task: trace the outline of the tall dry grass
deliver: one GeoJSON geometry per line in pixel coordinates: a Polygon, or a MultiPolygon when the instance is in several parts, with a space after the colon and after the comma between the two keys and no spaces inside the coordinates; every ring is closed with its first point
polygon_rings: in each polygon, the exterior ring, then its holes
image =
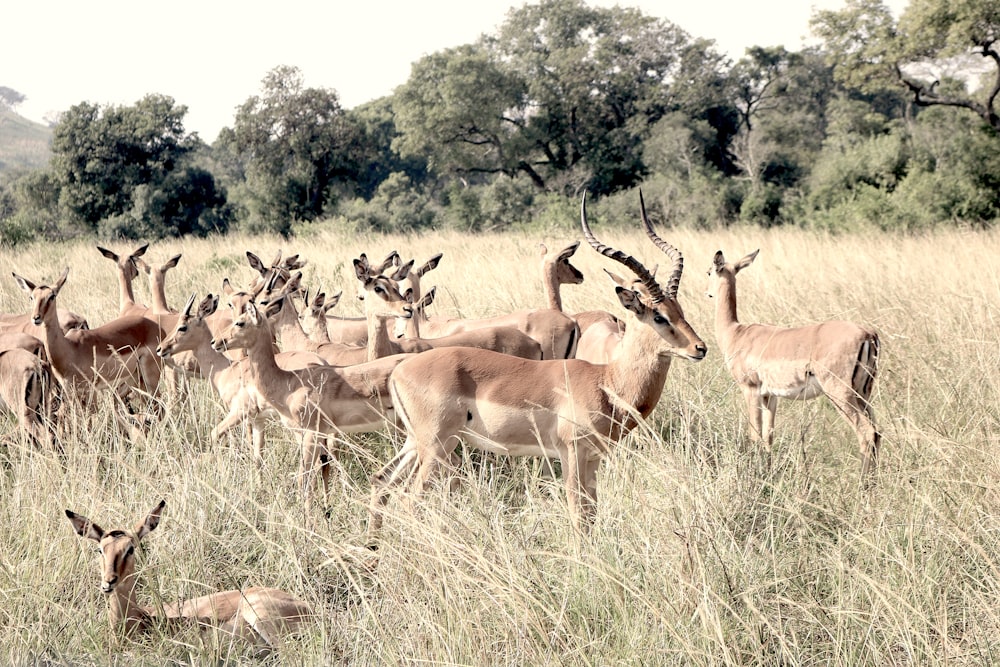
{"type": "MultiPolygon", "coordinates": [[[[370,475],[400,442],[394,433],[353,438],[326,515],[304,513],[293,475],[298,455],[294,437],[274,425],[262,469],[252,465],[242,433],[212,447],[207,434],[223,412],[206,387],[198,383],[141,442],[118,430],[106,400],[94,416],[78,415],[63,458],[24,449],[7,418],[0,476],[0,663],[198,664],[246,654],[198,636],[121,641],[110,634],[93,548],[73,534],[62,509],[80,511],[108,528],[129,528],[165,497],[164,519],[140,553],[141,597],[148,603],[245,585],[280,586],[312,602],[322,616],[314,632],[285,646],[281,659],[290,664],[607,665],[611,664],[876,665],[986,664],[1000,659],[1000,506],[997,451],[1000,446],[1000,235],[946,231],[916,238],[881,236],[828,237],[792,230],[739,229],[713,232],[661,230],[686,256],[680,298],[689,320],[711,348],[699,365],[676,360],[654,416],[607,458],[601,472],[597,524],[589,539],[571,532],[562,486],[536,462],[467,454],[459,491],[434,490],[410,505],[391,502],[377,571],[353,560],[362,544],[370,475]],[[703,296],[708,266],[717,248],[733,259],[759,247],[762,254],[738,279],[741,319],[791,325],[843,317],[876,326],[884,346],[874,404],[884,443],[875,489],[859,491],[859,462],[853,433],[824,400],[779,404],[774,452],[768,469],[749,445],[742,402],[714,346],[712,303],[703,296]]],[[[181,265],[169,275],[169,300],[178,306],[192,293],[218,292],[225,276],[241,284],[253,276],[243,254],[249,248],[267,259],[280,247],[307,257],[305,284],[345,293],[340,310],[360,315],[350,259],[362,251],[379,258],[392,248],[421,261],[441,250],[445,259],[423,284],[440,286],[434,312],[471,316],[545,304],[538,277],[538,243],[570,242],[576,235],[560,237],[433,234],[421,237],[347,237],[323,233],[292,243],[246,237],[154,243],[147,257],[156,263],[182,251],[181,265]]],[[[72,267],[60,303],[100,323],[118,312],[114,267],[88,243],[4,252],[7,267],[36,281],[52,281],[66,264],[72,267]]],[[[602,268],[617,269],[584,245],[573,260],[588,277],[583,285],[563,289],[568,311],[602,308],[621,313],[602,268]]],[[[608,231],[593,223],[602,239],[653,264],[664,260],[638,231],[608,231]]],[[[0,281],[0,311],[23,312],[27,302],[9,277],[0,281]]]]}

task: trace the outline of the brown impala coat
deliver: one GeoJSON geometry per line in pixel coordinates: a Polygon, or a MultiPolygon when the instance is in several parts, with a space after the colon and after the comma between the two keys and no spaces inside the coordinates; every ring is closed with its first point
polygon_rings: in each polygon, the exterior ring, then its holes
{"type": "Polygon", "coordinates": [[[533,361],[507,357],[490,351],[455,348],[425,352],[401,363],[390,379],[393,402],[406,429],[407,438],[400,452],[376,475],[370,508],[369,535],[374,538],[381,525],[383,508],[391,488],[402,484],[415,472],[414,489],[421,490],[437,466],[449,464],[460,439],[472,446],[510,456],[530,455],[560,458],[573,522],[584,530],[591,524],[597,501],[596,477],[600,461],[609,448],[637,424],[635,415],[648,416],[661,395],[672,356],[698,361],[706,355],[706,347],[685,319],[675,294],[682,267],[681,255],[669,245],[675,260],[669,288],[666,292],[637,260],[598,242],[591,234],[582,205],[581,220],[585,236],[595,250],[627,266],[640,277],[645,288],[642,292],[618,286],[616,290],[620,303],[635,318],[626,329],[619,354],[606,366],[573,359],[533,361]]]}

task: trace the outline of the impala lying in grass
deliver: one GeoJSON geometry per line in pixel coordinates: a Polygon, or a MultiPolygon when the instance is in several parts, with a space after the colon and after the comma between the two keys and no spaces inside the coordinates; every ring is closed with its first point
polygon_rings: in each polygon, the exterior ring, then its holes
{"type": "Polygon", "coordinates": [[[743,324],[737,319],[736,275],[752,263],[759,251],[754,251],[736,262],[727,262],[722,251],[718,251],[709,270],[708,296],[717,299],[715,324],[716,338],[726,366],[744,395],[755,441],[764,441],[770,449],[778,398],[805,400],[826,395],[855,430],[861,451],[863,481],[873,472],[880,445],[880,435],[876,428],[870,401],[877,373],[879,337],[873,330],[847,321],[829,321],[811,325],[788,328],[762,324],[743,324]]]}
{"type": "Polygon", "coordinates": [[[282,640],[315,619],[309,604],[280,589],[259,587],[225,591],[164,605],[161,609],[140,605],[136,599],[137,575],[135,571],[136,551],[141,541],[158,526],[165,501],[161,501],[144,520],[136,524],[132,530],[105,530],[89,519],[66,509],[65,513],[79,536],[93,541],[99,545],[101,558],[101,591],[109,596],[109,614],[112,627],[130,636],[156,629],[169,633],[192,627],[204,629],[216,628],[223,633],[240,638],[262,649],[278,648],[282,640]]]}

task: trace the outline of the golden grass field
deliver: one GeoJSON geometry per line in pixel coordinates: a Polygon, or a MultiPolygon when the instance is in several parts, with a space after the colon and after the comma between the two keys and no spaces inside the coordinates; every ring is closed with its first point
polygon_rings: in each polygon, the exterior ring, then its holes
{"type": "MultiPolygon", "coordinates": [[[[660,230],[686,257],[678,301],[710,350],[702,363],[674,361],[657,411],[604,460],[597,521],[590,538],[571,531],[563,487],[535,460],[506,460],[466,453],[460,490],[434,489],[413,503],[390,502],[376,571],[361,563],[370,476],[402,440],[392,433],[353,438],[325,518],[320,507],[307,515],[297,494],[297,440],[276,423],[269,430],[264,467],[257,469],[239,432],[213,447],[207,435],[224,412],[203,382],[137,442],[120,431],[105,404],[96,416],[71,423],[64,457],[25,449],[7,417],[0,459],[0,664],[203,664],[248,656],[197,634],[124,641],[110,634],[94,545],[77,538],[62,511],[67,507],[109,528],[131,528],[163,497],[167,502],[161,526],[142,543],[140,599],[147,604],[249,585],[279,586],[311,602],[321,615],[314,632],[289,642],[274,661],[289,664],[580,665],[983,665],[1000,658],[1000,234],[951,231],[916,237],[887,235],[828,236],[796,230],[733,229],[712,231],[660,230]],[[790,325],[840,318],[875,326],[883,342],[874,406],[884,443],[875,485],[868,493],[859,488],[859,459],[853,433],[824,399],[779,405],[770,469],[750,447],[743,402],[715,347],[712,303],[703,295],[710,260],[718,248],[734,260],[758,247],[762,253],[738,281],[740,319],[790,325]]],[[[279,248],[308,258],[303,284],[345,294],[338,311],[361,314],[351,262],[361,251],[379,259],[392,249],[421,262],[439,250],[445,258],[422,284],[440,286],[432,313],[475,316],[544,305],[537,244],[562,245],[580,237],[569,227],[557,233],[468,236],[438,232],[419,237],[345,236],[322,232],[285,243],[276,238],[242,237],[153,243],[145,259],[156,264],[181,251],[181,264],[167,276],[170,302],[179,308],[191,293],[219,292],[223,277],[243,285],[254,275],[243,255],[248,248],[268,261],[279,248]]],[[[0,312],[24,312],[28,306],[9,271],[49,284],[68,266],[72,267],[58,302],[99,324],[115,316],[119,307],[114,267],[88,242],[3,251],[6,276],[0,279],[0,312]]],[[[584,285],[563,287],[567,311],[603,308],[624,315],[601,268],[623,270],[583,245],[572,260],[587,276],[584,285]]],[[[591,222],[599,238],[653,265],[667,261],[638,230],[603,230],[600,218],[591,222]]],[[[139,277],[136,296],[149,302],[145,276],[139,277]]]]}

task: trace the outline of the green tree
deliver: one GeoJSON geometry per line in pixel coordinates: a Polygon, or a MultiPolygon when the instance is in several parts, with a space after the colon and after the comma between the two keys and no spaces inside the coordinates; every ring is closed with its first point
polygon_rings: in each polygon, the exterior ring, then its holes
{"type": "Polygon", "coordinates": [[[704,51],[691,58],[691,40],[683,30],[664,20],[648,16],[633,8],[593,8],[578,0],[547,0],[512,11],[490,46],[527,87],[526,144],[532,148],[531,162],[549,173],[576,173],[576,178],[562,179],[562,190],[572,195],[584,187],[600,194],[635,185],[646,172],[640,148],[651,126],[678,103],[672,96],[675,82],[702,80],[709,54],[704,51]]]}
{"type": "Polygon", "coordinates": [[[221,133],[213,148],[224,155],[229,175],[241,184],[237,197],[249,216],[251,226],[289,234],[293,221],[311,221],[323,215],[341,193],[352,193],[357,179],[352,164],[350,151],[359,139],[356,126],[348,123],[335,90],[305,87],[301,71],[296,67],[280,66],[270,71],[262,80],[262,95],[250,97],[238,110],[232,130],[221,133]]]}
{"type": "Polygon", "coordinates": [[[526,175],[542,188],[545,181],[530,160],[530,148],[524,140],[528,109],[524,82],[506,70],[489,51],[480,45],[465,45],[432,54],[413,64],[409,80],[395,92],[393,105],[400,134],[394,145],[403,157],[411,159],[427,156],[429,168],[444,174],[454,174],[465,181],[486,174],[526,175]]]}
{"type": "Polygon", "coordinates": [[[371,199],[380,185],[393,173],[405,174],[409,182],[419,185],[428,179],[429,175],[427,160],[424,152],[413,152],[405,158],[400,155],[396,147],[399,134],[394,106],[397,98],[390,96],[375,100],[347,111],[347,120],[353,127],[357,139],[351,143],[348,153],[351,169],[355,174],[357,194],[365,199],[371,199]]]}
{"type": "Polygon", "coordinates": [[[897,23],[882,0],[849,0],[845,9],[837,11],[818,11],[810,24],[822,39],[835,64],[835,75],[846,85],[871,93],[890,87],[901,87],[917,107],[948,106],[971,111],[993,129],[1000,129],[1000,118],[996,105],[1000,90],[1000,5],[994,0],[911,0],[897,23]],[[989,74],[978,85],[966,83],[972,67],[979,65],[989,74]],[[949,73],[958,68],[958,74],[949,73]]]}
{"type": "Polygon", "coordinates": [[[576,195],[584,188],[603,194],[639,183],[646,171],[641,148],[653,124],[669,111],[681,108],[708,117],[720,104],[722,60],[706,42],[694,42],[676,26],[633,9],[589,7],[580,0],[547,0],[512,11],[497,34],[468,45],[433,54],[415,64],[409,81],[397,91],[395,106],[400,137],[397,144],[402,156],[427,154],[431,169],[475,185],[500,175],[528,178],[540,190],[576,195]]]}
{"type": "Polygon", "coordinates": [[[175,236],[194,231],[204,231],[204,225],[191,220],[191,215],[211,214],[225,203],[210,174],[187,168],[192,150],[200,143],[196,135],[187,134],[182,124],[187,108],[162,95],[148,95],[132,106],[100,106],[85,102],[75,106],[62,116],[53,133],[51,171],[59,192],[59,206],[70,219],[86,229],[103,231],[124,236],[175,236]],[[150,198],[161,200],[160,214],[152,217],[136,215],[150,198]]]}

